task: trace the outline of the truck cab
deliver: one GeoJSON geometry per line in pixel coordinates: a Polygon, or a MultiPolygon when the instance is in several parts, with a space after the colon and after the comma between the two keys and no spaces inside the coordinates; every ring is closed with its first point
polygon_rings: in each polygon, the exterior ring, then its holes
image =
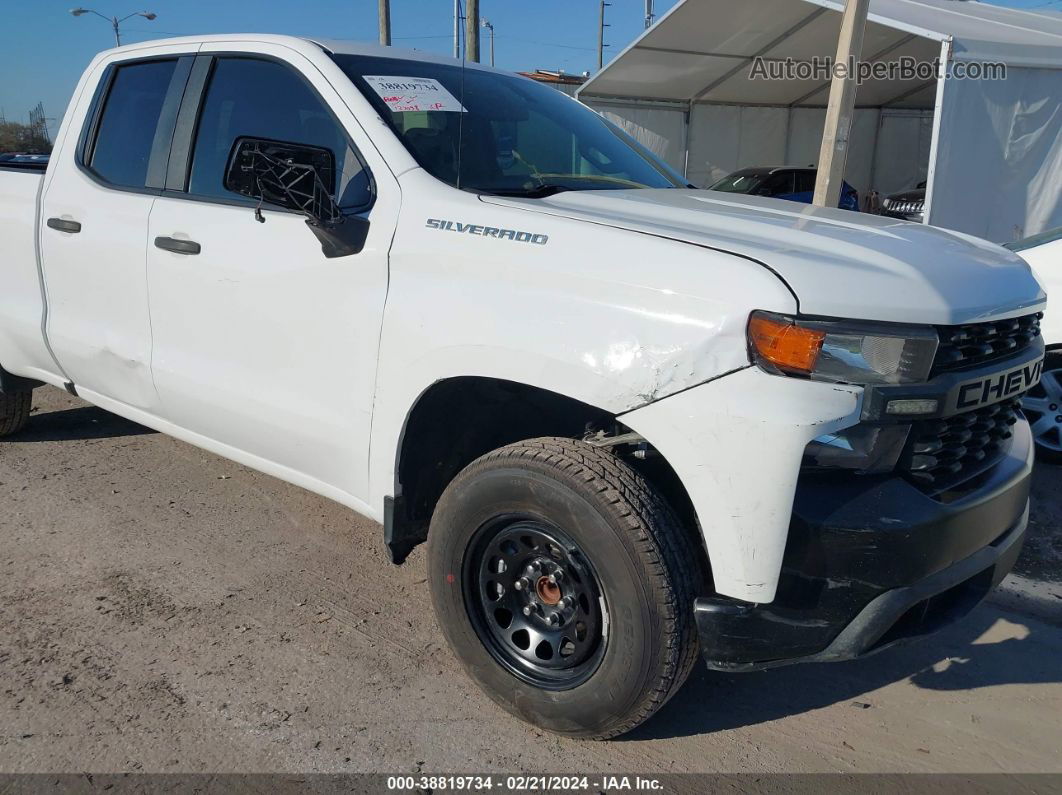
{"type": "Polygon", "coordinates": [[[855,658],[932,630],[968,612],[1011,569],[1025,535],[1033,445],[1019,400],[1039,382],[1044,352],[1038,324],[1047,297],[1023,260],[998,246],[941,229],[756,196],[697,190],[617,127],[571,98],[513,74],[419,52],[280,36],[232,34],[141,43],[102,53],[84,71],[45,169],[0,166],[0,435],[18,434],[38,386],[62,387],[95,405],[338,501],[383,525],[382,540],[395,564],[426,540],[429,593],[445,637],[470,674],[500,706],[534,724],[570,736],[610,738],[638,726],[678,691],[698,657],[715,670],[757,670],[795,662],[855,658]]]}

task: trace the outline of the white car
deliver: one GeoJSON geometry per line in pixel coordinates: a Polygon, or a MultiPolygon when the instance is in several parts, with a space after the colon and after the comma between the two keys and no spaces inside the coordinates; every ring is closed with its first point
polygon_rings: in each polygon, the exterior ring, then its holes
{"type": "Polygon", "coordinates": [[[0,168],[0,435],[15,435],[28,419],[34,387],[59,386],[105,409],[326,496],[384,524],[383,541],[397,564],[426,539],[428,587],[442,631],[472,677],[505,709],[553,732],[582,737],[612,737],[638,726],[679,690],[699,654],[712,670],[751,671],[794,662],[851,659],[932,631],[969,611],[1013,566],[1026,530],[1033,443],[1019,400],[1039,380],[1044,350],[1037,326],[1046,296],[1022,258],[993,244],[919,224],[761,197],[694,189],[630,137],[579,102],[526,78],[421,52],[257,34],[235,34],[132,44],[95,57],[72,95],[47,168],[0,168]]]}
{"type": "MultiPolygon", "coordinates": [[[[1022,404],[1024,413],[1028,416],[1039,452],[1047,461],[1062,462],[1062,308],[1048,308],[1042,321],[1042,333],[1047,350],[1042,381],[1028,393],[1022,404]]],[[[1007,245],[1026,260],[1049,295],[1062,296],[1062,227],[1007,245]]]]}

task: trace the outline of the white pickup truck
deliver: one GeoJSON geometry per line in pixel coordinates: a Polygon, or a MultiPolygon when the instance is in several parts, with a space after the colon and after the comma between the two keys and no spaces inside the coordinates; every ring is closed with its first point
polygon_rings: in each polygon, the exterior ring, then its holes
{"type": "Polygon", "coordinates": [[[57,385],[100,407],[338,501],[384,525],[383,540],[396,564],[426,539],[428,586],[443,632],[470,674],[504,709],[556,733],[599,738],[619,735],[647,719],[680,688],[699,652],[710,669],[736,671],[859,656],[928,632],[967,612],[1011,569],[1025,535],[1033,443],[1018,402],[1039,380],[1044,350],[1038,327],[1046,296],[1024,261],[994,244],[922,225],[758,197],[695,190],[611,123],[559,92],[511,74],[420,53],[278,36],[226,35],[137,44],[99,54],[78,84],[46,170],[0,169],[0,432],[15,433],[27,419],[33,387],[57,385]]]}

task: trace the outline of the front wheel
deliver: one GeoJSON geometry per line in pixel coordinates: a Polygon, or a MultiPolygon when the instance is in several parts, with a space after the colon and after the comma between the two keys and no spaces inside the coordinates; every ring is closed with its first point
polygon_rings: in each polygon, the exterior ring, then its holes
{"type": "Polygon", "coordinates": [[[1022,401],[1022,408],[1030,423],[1038,454],[1042,459],[1055,463],[1062,463],[1062,351],[1056,350],[1047,353],[1040,383],[1030,391],[1022,401]]]}
{"type": "Polygon", "coordinates": [[[32,404],[32,391],[0,392],[0,438],[16,433],[22,429],[28,421],[32,404]]]}
{"type": "Polygon", "coordinates": [[[683,684],[696,658],[697,644],[692,614],[693,599],[702,578],[699,555],[668,505],[648,482],[618,458],[585,443],[559,438],[542,438],[517,443],[489,453],[468,466],[446,488],[432,518],[428,544],[429,581],[433,601],[444,635],[467,671],[493,700],[516,716],[548,730],[575,737],[609,738],[629,731],[655,713],[683,684]]]}

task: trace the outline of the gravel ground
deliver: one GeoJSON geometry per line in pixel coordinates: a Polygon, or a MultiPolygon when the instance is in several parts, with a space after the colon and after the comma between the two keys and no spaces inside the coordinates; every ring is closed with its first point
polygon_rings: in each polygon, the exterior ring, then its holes
{"type": "Polygon", "coordinates": [[[570,741],[542,733],[507,716],[474,688],[443,644],[427,598],[422,550],[397,569],[386,562],[380,528],[334,503],[115,417],[52,389],[39,391],[33,423],[21,436],[0,446],[0,771],[305,772],[840,772],[1062,772],[1062,635],[1050,609],[1058,594],[1060,469],[1039,467],[1032,537],[1012,594],[1046,576],[1054,579],[1037,598],[1041,618],[996,603],[981,606],[969,619],[927,642],[883,653],[865,661],[730,676],[698,670],[677,699],[627,739],[603,743],[570,741]]]}

